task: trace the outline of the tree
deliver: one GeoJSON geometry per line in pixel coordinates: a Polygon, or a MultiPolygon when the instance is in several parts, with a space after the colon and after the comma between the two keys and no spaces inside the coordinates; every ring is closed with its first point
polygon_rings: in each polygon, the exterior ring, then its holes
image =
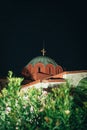
{"type": "Polygon", "coordinates": [[[82,100],[87,98],[86,88],[82,89],[78,88],[80,87],[74,88],[72,88],[68,83],[60,85],[61,86],[55,87],[53,88],[48,91],[41,89],[37,89],[33,87],[31,88],[25,93],[21,91],[21,83],[23,79],[22,78],[14,77],[12,72],[10,71],[9,71],[7,79],[9,80],[7,87],[2,90],[0,94],[0,130],[46,130],[46,129],[51,130],[85,130],[87,125],[86,118],[87,120],[87,100],[82,100]],[[86,96],[86,98],[83,97],[86,96]]]}

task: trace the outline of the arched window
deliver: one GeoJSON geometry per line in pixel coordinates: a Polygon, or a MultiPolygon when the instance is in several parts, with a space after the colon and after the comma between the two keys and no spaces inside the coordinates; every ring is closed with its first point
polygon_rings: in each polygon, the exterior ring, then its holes
{"type": "Polygon", "coordinates": [[[57,69],[56,72],[56,74],[59,74],[59,69],[57,69]]]}
{"type": "Polygon", "coordinates": [[[39,66],[38,68],[38,72],[40,73],[41,72],[41,68],[39,66]]]}
{"type": "Polygon", "coordinates": [[[27,69],[26,72],[27,76],[29,73],[27,69]]]}
{"type": "Polygon", "coordinates": [[[49,68],[49,74],[51,74],[51,68],[49,68]]]}

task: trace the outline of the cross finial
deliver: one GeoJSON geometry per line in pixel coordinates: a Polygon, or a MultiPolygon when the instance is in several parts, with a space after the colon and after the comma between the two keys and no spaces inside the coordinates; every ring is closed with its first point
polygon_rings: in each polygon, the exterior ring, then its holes
{"type": "Polygon", "coordinates": [[[44,48],[44,40],[43,42],[43,49],[41,50],[43,57],[45,55],[46,51],[44,48]]]}
{"type": "Polygon", "coordinates": [[[45,55],[46,51],[44,48],[41,50],[43,57],[45,55]]]}

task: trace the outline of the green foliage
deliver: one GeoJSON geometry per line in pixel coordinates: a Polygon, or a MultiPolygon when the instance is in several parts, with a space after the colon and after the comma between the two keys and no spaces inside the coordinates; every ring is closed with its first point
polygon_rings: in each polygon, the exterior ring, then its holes
{"type": "Polygon", "coordinates": [[[70,118],[70,122],[73,130],[86,130],[87,126],[87,79],[83,80],[76,88],[71,88],[71,92],[73,96],[73,101],[72,114],[70,118]],[[74,120],[73,122],[71,121],[74,120]]]}
{"type": "Polygon", "coordinates": [[[86,123],[87,115],[87,96],[86,89],[83,85],[82,89],[78,87],[73,89],[72,89],[68,83],[61,85],[58,87],[52,88],[52,90],[50,92],[44,91],[41,89],[31,88],[25,93],[19,90],[22,88],[20,87],[23,79],[15,77],[13,77],[13,74],[10,70],[7,76],[9,82],[6,88],[3,89],[0,94],[0,130],[65,130],[85,130],[87,126],[86,127],[87,121],[86,123]],[[85,95],[85,99],[84,97],[85,95]]]}

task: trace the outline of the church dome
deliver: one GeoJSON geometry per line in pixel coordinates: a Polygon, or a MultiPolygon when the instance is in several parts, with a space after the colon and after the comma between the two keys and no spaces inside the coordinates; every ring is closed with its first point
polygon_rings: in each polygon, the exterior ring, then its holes
{"type": "Polygon", "coordinates": [[[41,50],[41,51],[43,55],[42,56],[38,56],[34,58],[26,65],[22,71],[22,74],[26,77],[31,77],[31,79],[36,80],[40,79],[41,80],[45,78],[53,75],[58,74],[62,72],[63,72],[63,70],[61,66],[59,65],[52,59],[50,57],[44,56],[45,52],[46,52],[44,48],[41,50]]]}
{"type": "Polygon", "coordinates": [[[42,63],[43,64],[46,66],[47,64],[51,64],[55,66],[55,67],[59,65],[52,59],[46,56],[38,56],[34,58],[26,65],[28,66],[30,64],[33,66],[38,63],[42,63]]]}

